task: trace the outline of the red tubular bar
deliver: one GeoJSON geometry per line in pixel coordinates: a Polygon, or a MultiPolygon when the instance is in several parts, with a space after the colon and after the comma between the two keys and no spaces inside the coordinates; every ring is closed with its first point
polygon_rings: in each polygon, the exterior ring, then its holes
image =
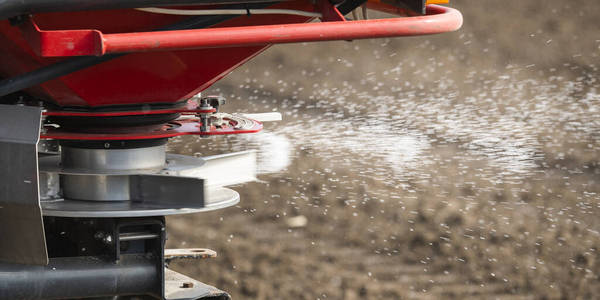
{"type": "Polygon", "coordinates": [[[422,35],[440,33],[457,30],[462,24],[462,15],[457,10],[442,6],[430,5],[426,8],[428,15],[424,16],[386,19],[365,20],[344,22],[340,21],[331,22],[254,26],[189,30],[183,30],[175,32],[157,32],[108,34],[103,36],[104,48],[104,53],[138,52],[143,51],[208,48],[244,46],[321,41],[347,40],[422,35]]]}
{"type": "MultiPolygon", "coordinates": [[[[288,43],[393,37],[423,35],[447,32],[459,29],[462,24],[462,14],[457,10],[443,6],[429,5],[425,16],[349,21],[331,21],[316,23],[304,23],[273,25],[231,27],[168,31],[104,34],[95,30],[79,30],[49,31],[41,30],[33,23],[28,28],[29,40],[40,55],[45,56],[103,55],[110,53],[118,53],[211,48],[251,46],[288,43]],[[40,34],[39,39],[32,35],[36,33],[40,34]]],[[[386,9],[387,5],[379,4],[375,9],[394,13],[393,7],[386,9]]]]}

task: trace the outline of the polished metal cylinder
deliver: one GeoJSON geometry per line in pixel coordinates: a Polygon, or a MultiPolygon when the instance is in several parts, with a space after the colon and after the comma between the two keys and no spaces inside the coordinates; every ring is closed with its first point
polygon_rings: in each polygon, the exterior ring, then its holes
{"type": "Polygon", "coordinates": [[[159,145],[150,147],[127,149],[93,149],[69,147],[65,146],[61,147],[61,163],[63,168],[68,169],[73,169],[95,171],[99,173],[107,173],[111,171],[137,170],[154,169],[161,169],[165,166],[166,160],[166,145],[159,145]]]}
{"type": "Polygon", "coordinates": [[[63,174],[60,178],[63,196],[68,199],[77,200],[100,201],[125,201],[130,200],[130,189],[129,176],[125,175],[120,176],[108,175],[69,175],[63,174]]]}
{"type": "Polygon", "coordinates": [[[61,146],[61,163],[63,169],[80,173],[78,174],[60,174],[60,183],[63,196],[67,199],[97,201],[126,201],[131,200],[130,193],[130,177],[123,173],[135,173],[135,171],[158,171],[166,166],[166,144],[156,146],[125,149],[93,149],[61,146]]]}

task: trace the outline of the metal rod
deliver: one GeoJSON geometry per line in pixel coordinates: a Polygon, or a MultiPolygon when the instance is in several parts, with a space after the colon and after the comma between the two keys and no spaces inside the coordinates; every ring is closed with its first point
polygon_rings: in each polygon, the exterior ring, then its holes
{"type": "Polygon", "coordinates": [[[125,241],[142,240],[159,238],[161,236],[159,235],[154,233],[146,232],[131,232],[129,233],[123,233],[119,235],[119,241],[125,241]]]}
{"type": "Polygon", "coordinates": [[[406,18],[399,18],[355,21],[347,22],[338,21],[334,22],[290,24],[198,29],[163,32],[128,33],[104,34],[98,41],[103,44],[93,48],[102,52],[89,54],[101,55],[113,53],[192,49],[226,47],[238,47],[288,43],[360,39],[422,35],[439,33],[457,30],[462,24],[462,15],[455,9],[440,6],[428,5],[428,15],[406,18]]]}

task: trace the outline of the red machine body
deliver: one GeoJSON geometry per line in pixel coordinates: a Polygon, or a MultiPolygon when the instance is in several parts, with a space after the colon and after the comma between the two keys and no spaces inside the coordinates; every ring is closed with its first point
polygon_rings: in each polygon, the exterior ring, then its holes
{"type": "MultiPolygon", "coordinates": [[[[30,94],[64,108],[94,108],[119,105],[160,104],[171,104],[181,102],[202,91],[274,43],[338,40],[429,34],[455,30],[462,25],[462,17],[458,11],[445,7],[430,5],[426,16],[372,20],[346,21],[328,1],[319,2],[315,5],[308,1],[290,1],[272,5],[267,8],[289,9],[323,13],[322,23],[307,23],[314,18],[294,15],[258,15],[240,16],[206,29],[177,30],[173,31],[152,31],[187,18],[182,16],[149,13],[130,9],[120,10],[50,13],[37,14],[16,27],[7,21],[0,21],[0,76],[9,77],[32,71],[64,59],[69,56],[88,55],[105,55],[109,53],[129,53],[117,58],[78,71],[44,83],[28,90],[30,94]]],[[[374,8],[389,12],[403,11],[384,4],[370,5],[374,8]]]]}
{"type": "MultiPolygon", "coordinates": [[[[61,106],[94,107],[114,105],[156,103],[173,103],[187,99],[205,89],[240,65],[265,49],[266,45],[240,48],[194,50],[142,53],[132,53],[76,72],[42,84],[29,92],[43,99],[52,101],[61,106]]],[[[112,11],[100,11],[38,14],[32,18],[42,28],[49,30],[87,29],[92,28],[108,33],[150,31],[178,21],[186,17],[148,13],[132,10],[116,10],[112,11]]],[[[1,21],[0,26],[0,39],[9,39],[0,42],[0,72],[5,77],[21,74],[55,62],[61,58],[44,58],[35,54],[18,27],[12,26],[6,21],[1,21]]],[[[291,21],[302,22],[308,21],[306,17],[257,15],[249,17],[241,17],[223,23],[219,26],[239,26],[247,24],[274,24],[291,21]]]]}

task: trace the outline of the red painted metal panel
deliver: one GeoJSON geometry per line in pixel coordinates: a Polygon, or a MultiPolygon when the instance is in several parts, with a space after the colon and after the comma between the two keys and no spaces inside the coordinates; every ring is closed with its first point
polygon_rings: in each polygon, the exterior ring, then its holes
{"type": "MultiPolygon", "coordinates": [[[[311,1],[298,0],[275,5],[269,8],[279,8],[312,11],[318,9],[324,13],[323,23],[305,23],[311,18],[291,15],[262,15],[242,16],[220,24],[214,28],[163,32],[151,30],[182,20],[182,16],[162,15],[129,10],[58,13],[40,14],[33,17],[39,28],[31,24],[23,32],[4,21],[0,21],[0,76],[7,77],[34,70],[61,60],[35,55],[77,55],[148,51],[154,52],[131,53],[45,83],[28,91],[34,95],[62,106],[89,107],[161,103],[176,103],[187,99],[203,90],[274,43],[286,43],[310,41],[340,40],[430,34],[456,30],[462,23],[462,17],[458,11],[440,6],[428,5],[428,15],[416,17],[358,21],[338,21],[341,17],[332,6],[323,5],[324,1],[315,6],[311,1]],[[94,28],[89,31],[81,28],[94,28]]],[[[385,7],[379,9],[393,11],[385,7]]]]}
{"type": "Polygon", "coordinates": [[[95,30],[63,30],[51,31],[39,30],[35,24],[30,24],[27,28],[28,35],[34,36],[31,43],[41,48],[38,52],[45,56],[101,55],[112,53],[143,52],[148,51],[181,50],[231,47],[260,46],[274,44],[322,41],[393,37],[433,34],[457,30],[462,24],[462,15],[455,9],[433,5],[428,6],[428,15],[402,18],[345,21],[338,11],[329,2],[321,1],[324,23],[310,23],[267,25],[166,31],[103,34],[95,30]],[[34,33],[37,29],[38,37],[34,33]]]}
{"type": "MultiPolygon", "coordinates": [[[[181,102],[202,91],[268,47],[263,45],[222,49],[213,49],[144,53],[132,53],[45,83],[27,91],[39,98],[54,102],[61,106],[86,107],[99,107],[103,106],[181,102]]],[[[36,22],[43,30],[74,30],[84,28],[94,28],[106,33],[148,31],[178,22],[187,17],[145,13],[132,10],[114,10],[112,11],[99,11],[39,14],[33,17],[36,22]]],[[[0,21],[0,77],[8,77],[31,71],[61,60],[60,58],[46,58],[38,56],[28,44],[19,28],[12,26],[6,21],[0,21]]],[[[310,20],[306,17],[283,15],[253,15],[240,17],[218,24],[219,27],[278,24],[289,22],[301,23],[310,20]]],[[[309,10],[315,6],[308,1],[299,0],[275,5],[269,8],[309,10]]]]}
{"type": "Polygon", "coordinates": [[[104,47],[102,31],[94,30],[66,30],[50,31],[40,30],[37,24],[31,18],[20,26],[24,36],[28,41],[32,49],[38,56],[47,57],[76,56],[80,56],[89,55],[89,53],[95,53],[104,52],[106,49],[96,49],[96,47],[104,47]]]}

